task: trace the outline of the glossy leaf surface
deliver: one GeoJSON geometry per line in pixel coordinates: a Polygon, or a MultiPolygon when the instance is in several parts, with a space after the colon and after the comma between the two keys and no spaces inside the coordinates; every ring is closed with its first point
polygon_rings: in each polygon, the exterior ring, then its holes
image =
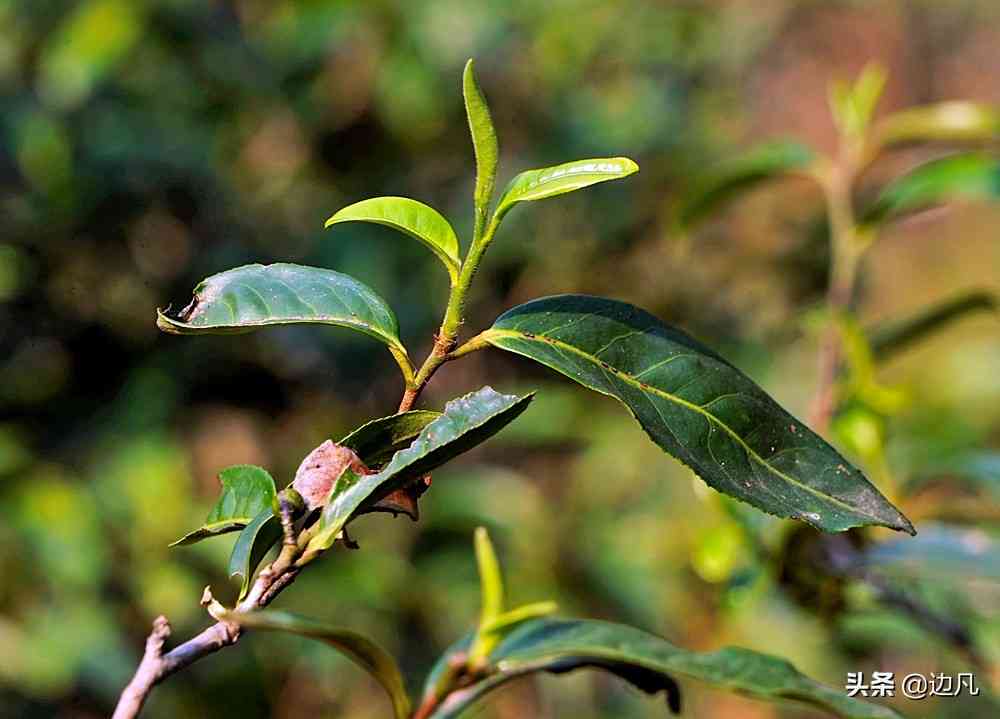
{"type": "Polygon", "coordinates": [[[367,199],[341,209],[325,222],[326,228],[343,222],[358,221],[380,224],[400,231],[412,237],[430,249],[443,262],[454,284],[457,279],[460,266],[458,237],[449,222],[437,211],[424,203],[408,198],[391,196],[367,199]]]}
{"type": "Polygon", "coordinates": [[[976,200],[994,200],[1000,197],[1000,159],[983,154],[967,153],[938,159],[919,166],[889,184],[863,216],[863,222],[871,226],[905,214],[957,199],[976,200]]]}
{"type": "Polygon", "coordinates": [[[997,296],[992,293],[984,291],[977,291],[955,297],[935,305],[912,316],[877,326],[867,331],[870,341],[872,354],[879,360],[886,360],[945,327],[951,323],[969,314],[984,311],[997,311],[1000,306],[997,296]]]}
{"type": "Polygon", "coordinates": [[[697,182],[681,203],[678,218],[682,228],[690,227],[742,192],[749,190],[766,181],[808,167],[814,159],[814,152],[802,143],[787,141],[777,141],[754,148],[741,156],[722,163],[697,182]]]}
{"type": "Polygon", "coordinates": [[[441,416],[426,425],[409,447],[396,453],[385,467],[377,473],[360,477],[348,469],[341,475],[321,516],[319,530],[309,543],[306,556],[330,548],[353,513],[373,504],[409,481],[420,477],[490,438],[522,413],[534,395],[519,396],[499,394],[488,386],[479,390],[447,403],[441,416]]]}
{"type": "Polygon", "coordinates": [[[222,488],[220,498],[207,517],[203,525],[170,545],[175,546],[192,544],[205,538],[243,529],[256,516],[265,509],[270,509],[276,496],[276,489],[274,481],[270,474],[262,468],[251,465],[236,465],[223,470],[218,475],[222,488]]]}
{"type": "Polygon", "coordinates": [[[477,227],[477,231],[482,231],[481,223],[485,221],[494,187],[499,153],[498,141],[488,106],[475,75],[474,62],[470,59],[466,64],[463,76],[463,96],[475,154],[477,171],[474,198],[477,227]]]}
{"type": "Polygon", "coordinates": [[[425,410],[414,410],[373,420],[361,426],[336,443],[350,448],[370,467],[377,466],[390,458],[396,452],[407,447],[429,423],[441,416],[440,412],[425,410]]]}
{"type": "Polygon", "coordinates": [[[300,323],[327,324],[350,328],[369,335],[406,354],[398,335],[398,324],[395,316],[384,300],[364,284],[346,275],[330,270],[284,263],[247,265],[214,275],[204,280],[195,288],[193,301],[174,318],[158,311],[158,326],[165,332],[176,334],[229,334],[247,332],[265,326],[300,323]]]}
{"type": "Polygon", "coordinates": [[[383,687],[392,701],[395,718],[406,719],[410,711],[410,703],[398,665],[387,651],[371,640],[351,630],[287,612],[271,610],[261,610],[251,613],[231,614],[227,617],[243,626],[257,630],[278,631],[291,633],[321,641],[338,650],[373,676],[383,687]]]}
{"type": "Polygon", "coordinates": [[[878,141],[883,147],[907,143],[936,141],[947,142],[967,142],[988,141],[1000,137],[1000,114],[995,107],[968,101],[951,101],[912,108],[886,116],[877,126],[875,132],[878,141]]]}
{"type": "Polygon", "coordinates": [[[626,177],[638,171],[638,165],[629,158],[621,157],[599,158],[574,161],[547,168],[524,171],[513,178],[500,197],[495,214],[499,221],[516,203],[543,199],[574,191],[599,183],[626,177]]]}
{"type": "Polygon", "coordinates": [[[280,520],[269,507],[261,512],[241,531],[231,553],[228,570],[230,577],[239,577],[241,584],[239,598],[242,599],[248,592],[251,580],[257,568],[268,552],[282,536],[280,520]]]}
{"type": "Polygon", "coordinates": [[[831,446],[788,413],[742,372],[683,332],[667,326],[648,313],[623,302],[583,295],[562,295],[537,300],[507,311],[480,337],[492,345],[534,359],[585,386],[622,401],[657,445],[692,468],[709,486],[778,516],[800,519],[824,531],[839,531],[861,525],[880,525],[913,532],[911,524],[869,481],[831,446]]]}
{"type": "MultiPolygon", "coordinates": [[[[539,671],[562,673],[580,668],[598,668],[612,672],[650,693],[666,691],[669,708],[679,712],[681,699],[675,677],[692,679],[768,701],[798,701],[849,719],[898,719],[899,715],[889,708],[846,696],[842,687],[829,687],[803,675],[785,660],[742,648],[727,648],[713,652],[699,653],[680,648],[655,635],[627,626],[600,621],[540,619],[524,624],[503,640],[489,656],[490,664],[496,671],[472,686],[451,694],[433,715],[434,719],[449,719],[457,716],[472,703],[491,690],[515,678],[539,671]]],[[[437,677],[433,673],[426,685],[429,691],[437,677]]],[[[459,645],[448,652],[462,650],[459,645]]]]}

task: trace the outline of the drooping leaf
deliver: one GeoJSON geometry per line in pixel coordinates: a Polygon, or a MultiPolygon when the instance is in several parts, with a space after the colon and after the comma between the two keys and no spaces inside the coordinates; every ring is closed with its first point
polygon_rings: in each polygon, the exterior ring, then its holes
{"type": "Polygon", "coordinates": [[[441,416],[440,412],[425,410],[414,410],[373,420],[361,426],[336,443],[350,448],[370,467],[376,467],[387,460],[398,451],[408,446],[429,423],[441,416]]]}
{"type": "Polygon", "coordinates": [[[287,612],[271,610],[261,610],[250,613],[230,613],[224,617],[245,627],[260,630],[288,632],[324,642],[341,652],[374,677],[384,688],[392,703],[396,719],[407,719],[410,711],[410,703],[398,665],[391,655],[375,642],[351,630],[330,625],[324,622],[287,612]]]}
{"type": "Polygon", "coordinates": [[[159,310],[157,323],[161,330],[175,334],[230,334],[247,332],[265,326],[299,323],[329,324],[354,329],[382,341],[392,349],[405,355],[405,349],[398,337],[398,324],[395,316],[384,300],[364,284],[346,275],[330,270],[284,263],[246,265],[208,277],[195,288],[193,301],[174,318],[159,310]]]}
{"type": "Polygon", "coordinates": [[[257,515],[265,509],[270,509],[276,496],[276,489],[274,481],[270,474],[262,468],[251,465],[236,465],[223,470],[218,475],[222,488],[222,492],[218,501],[208,515],[203,525],[170,545],[175,546],[191,544],[206,538],[242,529],[257,515]]]}
{"type": "Polygon", "coordinates": [[[498,202],[495,217],[497,222],[518,202],[539,200],[578,190],[598,183],[626,177],[638,171],[638,165],[629,158],[621,157],[599,158],[574,161],[547,168],[524,171],[513,178],[504,191],[498,202]]]}
{"type": "Polygon", "coordinates": [[[344,222],[357,221],[374,223],[394,228],[414,238],[430,249],[444,264],[454,284],[457,280],[460,265],[458,237],[448,221],[438,211],[423,203],[406,197],[378,197],[361,201],[341,209],[326,221],[325,228],[344,222]]]}
{"type": "Polygon", "coordinates": [[[506,311],[480,338],[492,345],[531,358],[596,391],[623,402],[656,444],[692,468],[701,478],[716,489],[778,516],[800,519],[824,531],[839,531],[862,525],[881,525],[913,533],[912,525],[869,481],[833,448],[787,412],[739,370],[683,332],[667,326],[648,313],[623,302],[582,295],[563,295],[539,299],[506,311]]]}
{"type": "Polygon", "coordinates": [[[463,75],[463,93],[466,111],[474,148],[477,169],[474,202],[477,234],[482,233],[494,187],[499,154],[498,141],[486,100],[480,88],[474,72],[474,62],[471,58],[466,64],[463,75]]]}
{"type": "Polygon", "coordinates": [[[994,200],[1000,197],[1000,159],[983,154],[965,153],[934,160],[921,165],[890,183],[863,215],[863,224],[872,226],[911,212],[958,199],[975,200],[994,200]]]}
{"type": "Polygon", "coordinates": [[[682,229],[690,227],[742,192],[752,189],[762,182],[805,169],[814,161],[814,152],[802,143],[790,141],[775,141],[755,148],[743,155],[723,163],[707,174],[693,186],[681,202],[678,215],[679,224],[682,229]]]}
{"type": "Polygon", "coordinates": [[[1000,137],[1000,113],[995,107],[968,101],[949,101],[904,110],[885,117],[875,128],[875,136],[879,145],[885,147],[916,142],[977,142],[993,140],[1000,137]]]}
{"type": "MultiPolygon", "coordinates": [[[[890,708],[846,696],[842,688],[829,687],[805,676],[783,659],[740,648],[729,648],[707,653],[693,652],[678,647],[659,637],[632,627],[600,621],[541,619],[525,623],[500,643],[490,655],[489,662],[494,671],[480,681],[454,693],[432,714],[433,719],[455,718],[472,703],[488,692],[515,678],[537,672],[563,673],[580,668],[598,668],[612,672],[650,693],[666,690],[669,707],[675,712],[680,710],[680,696],[675,677],[692,679],[767,701],[798,701],[849,719],[899,719],[899,715],[890,708]]],[[[433,673],[425,686],[431,692],[437,678],[433,673]]],[[[444,664],[453,652],[463,651],[460,644],[446,654],[444,664]]]]}
{"type": "Polygon", "coordinates": [[[976,291],[961,295],[932,306],[910,317],[876,326],[865,333],[870,337],[871,352],[878,361],[885,361],[956,320],[968,314],[979,311],[997,311],[1000,306],[997,296],[987,291],[976,291]]]}
{"type": "Polygon", "coordinates": [[[305,554],[307,558],[332,546],[349,519],[355,514],[412,480],[420,477],[490,438],[524,411],[532,398],[531,394],[521,397],[499,394],[489,387],[484,388],[447,403],[442,415],[426,425],[409,447],[396,453],[386,466],[376,473],[360,477],[348,469],[341,475],[321,516],[319,530],[309,543],[305,554]]]}
{"type": "Polygon", "coordinates": [[[249,589],[251,580],[257,568],[268,552],[282,536],[280,520],[274,513],[271,507],[260,512],[240,533],[231,553],[228,570],[230,577],[239,577],[241,584],[239,599],[245,597],[249,589]]]}

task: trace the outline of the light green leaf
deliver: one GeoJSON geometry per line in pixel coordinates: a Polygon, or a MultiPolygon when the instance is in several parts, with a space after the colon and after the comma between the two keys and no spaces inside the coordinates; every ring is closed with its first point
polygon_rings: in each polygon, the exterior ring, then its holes
{"type": "Polygon", "coordinates": [[[223,618],[235,622],[241,626],[259,630],[288,632],[324,642],[344,654],[374,677],[383,687],[392,702],[396,719],[406,719],[410,712],[410,703],[398,665],[387,651],[371,640],[353,631],[287,612],[271,610],[262,610],[249,613],[227,613],[223,618]]]}
{"type": "Polygon", "coordinates": [[[493,622],[503,612],[504,604],[504,594],[503,581],[499,564],[495,551],[486,529],[482,527],[478,527],[475,532],[475,554],[480,577],[482,601],[480,621],[480,626],[493,622]]]}
{"type": "Polygon", "coordinates": [[[447,403],[443,414],[427,425],[408,448],[397,452],[386,466],[377,473],[360,477],[349,469],[340,476],[322,513],[318,530],[309,543],[302,561],[308,561],[316,554],[331,547],[351,517],[412,480],[420,477],[490,438],[524,411],[532,398],[531,394],[521,397],[499,394],[489,387],[484,388],[447,403]]]}
{"type": "Polygon", "coordinates": [[[239,599],[243,600],[249,589],[251,580],[257,568],[268,552],[282,536],[280,520],[274,513],[272,508],[268,507],[260,512],[242,531],[238,537],[231,554],[228,569],[230,577],[239,577],[241,584],[239,599]]]}
{"type": "Polygon", "coordinates": [[[380,465],[398,451],[408,446],[429,423],[441,416],[440,412],[425,410],[414,410],[373,420],[356,429],[336,443],[353,450],[367,466],[372,467],[380,465]]]}
{"type": "Polygon", "coordinates": [[[864,135],[868,128],[876,106],[884,88],[886,77],[886,73],[883,67],[876,63],[868,63],[863,69],[854,83],[849,85],[841,81],[836,81],[830,85],[829,102],[832,114],[841,132],[848,137],[859,138],[864,135]]]}
{"type": "Polygon", "coordinates": [[[448,221],[434,209],[423,203],[406,197],[379,197],[361,201],[340,210],[325,222],[325,226],[329,227],[343,222],[360,221],[388,226],[407,234],[425,245],[443,262],[454,285],[457,281],[460,265],[458,237],[448,221]]]}
{"type": "Polygon", "coordinates": [[[174,542],[169,546],[177,546],[191,544],[206,538],[242,529],[258,514],[265,509],[270,509],[276,497],[276,489],[274,481],[270,474],[262,468],[251,465],[236,465],[223,470],[218,475],[222,488],[221,496],[207,517],[203,526],[174,542]]]}
{"type": "Polygon", "coordinates": [[[813,151],[801,143],[789,141],[775,141],[757,147],[740,156],[724,162],[697,181],[681,202],[678,214],[678,222],[682,229],[689,228],[706,217],[726,202],[766,181],[807,168],[815,160],[813,151]]]}
{"type": "MultiPolygon", "coordinates": [[[[600,621],[540,619],[523,624],[504,639],[489,656],[489,669],[485,678],[450,695],[432,715],[432,719],[450,719],[458,716],[474,702],[490,691],[516,678],[538,672],[564,673],[582,668],[598,668],[613,673],[649,693],[666,692],[668,705],[675,712],[680,711],[680,692],[675,676],[691,679],[770,702],[795,701],[850,719],[899,719],[899,715],[890,708],[847,696],[842,687],[829,687],[802,674],[791,664],[783,659],[741,648],[730,648],[704,653],[682,649],[659,637],[632,627],[600,621]]],[[[441,670],[455,654],[464,650],[469,640],[464,640],[447,652],[425,684],[426,692],[433,692],[441,670]]]]}
{"type": "Polygon", "coordinates": [[[661,323],[656,317],[623,302],[582,295],[563,295],[536,300],[507,311],[479,339],[535,360],[596,391],[621,400],[657,445],[686,464],[712,487],[778,516],[797,518],[825,531],[839,531],[862,525],[881,525],[914,533],[911,523],[854,467],[831,446],[788,413],[743,373],[684,333],[661,323]]]}
{"type": "Polygon", "coordinates": [[[494,187],[499,154],[498,141],[486,100],[478,84],[474,70],[474,61],[469,59],[463,72],[463,93],[466,111],[474,148],[477,170],[474,197],[476,228],[477,237],[483,232],[494,187]]]}
{"type": "Polygon", "coordinates": [[[989,141],[1000,137],[1000,112],[993,106],[967,101],[951,101],[912,108],[886,116],[875,128],[876,143],[884,147],[916,142],[970,142],[989,141]]]}
{"type": "Polygon", "coordinates": [[[580,160],[546,168],[525,171],[515,176],[504,191],[497,205],[494,222],[498,222],[518,202],[539,200],[578,190],[598,183],[626,177],[638,171],[638,165],[629,158],[616,157],[580,160]]]}
{"type": "Polygon", "coordinates": [[[208,277],[195,288],[193,301],[174,318],[159,310],[157,323],[161,330],[175,334],[231,334],[247,332],[265,326],[300,323],[330,324],[356,330],[373,337],[405,355],[405,349],[398,337],[398,324],[395,316],[384,300],[364,284],[346,275],[330,270],[284,263],[247,265],[208,277]]]}
{"type": "Polygon", "coordinates": [[[985,291],[975,291],[958,296],[930,307],[912,316],[896,321],[888,322],[868,330],[872,354],[880,361],[885,361],[951,323],[971,313],[981,311],[996,312],[1000,307],[1000,301],[993,293],[985,291]]]}
{"type": "Polygon", "coordinates": [[[873,205],[862,215],[864,225],[874,226],[904,214],[957,199],[978,200],[995,200],[1000,198],[1000,159],[984,154],[969,153],[955,155],[932,161],[919,166],[890,183],[880,194],[873,205]]]}

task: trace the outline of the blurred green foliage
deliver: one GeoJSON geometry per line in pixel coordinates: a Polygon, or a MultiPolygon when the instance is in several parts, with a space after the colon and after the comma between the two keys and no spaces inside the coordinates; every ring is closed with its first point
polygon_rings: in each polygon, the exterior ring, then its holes
{"type": "MultiPolygon", "coordinates": [[[[205,583],[224,596],[226,539],[168,551],[167,544],[201,522],[215,498],[217,470],[233,463],[260,463],[283,482],[312,447],[393,409],[401,390],[390,358],[375,342],[334,329],[278,328],[238,338],[174,338],[156,333],[153,310],[185,297],[199,278],[242,262],[301,261],[347,272],[378,289],[399,315],[403,338],[416,352],[430,345],[447,280],[422,248],[360,223],[324,232],[323,220],[342,206],[371,195],[414,196],[471,226],[472,155],[457,80],[466,57],[473,56],[501,138],[502,165],[512,171],[600,153],[634,156],[643,169],[634,181],[514,215],[490,253],[470,309],[470,330],[485,326],[504,308],[542,293],[597,292],[639,304],[715,346],[801,415],[813,386],[816,337],[801,320],[824,288],[826,261],[816,231],[823,207],[812,189],[794,180],[751,194],[688,237],[677,236],[672,211],[698,174],[752,141],[798,134],[825,148],[834,142],[824,90],[829,77],[851,77],[873,56],[890,68],[885,107],[953,97],[998,102],[1000,13],[994,2],[744,3],[353,1],[0,0],[0,408],[0,717],[103,716],[133,669],[153,615],[168,614],[180,639],[206,622],[197,600],[205,583]]],[[[507,391],[542,389],[529,411],[489,445],[436,474],[419,525],[375,515],[356,524],[362,551],[338,553],[303,577],[279,603],[372,635],[398,656],[412,682],[476,620],[479,590],[469,540],[474,526],[488,525],[503,560],[512,604],[550,596],[568,613],[636,624],[696,650],[736,643],[789,658],[806,673],[838,686],[849,671],[969,671],[969,657],[917,618],[851,581],[813,588],[766,569],[789,540],[786,525],[722,499],[652,445],[619,407],[506,357],[481,353],[437,376],[422,401],[429,408],[488,381],[507,391]]],[[[895,417],[853,404],[841,419],[841,444],[876,480],[921,478],[904,508],[937,549],[947,540],[982,549],[996,541],[996,494],[983,494],[958,459],[1000,452],[1000,334],[994,314],[959,321],[931,342],[902,353],[879,375],[909,400],[895,417]],[[863,450],[872,430],[887,443],[874,468],[863,450]],[[950,512],[969,526],[938,531],[931,522],[950,512]]],[[[322,646],[269,634],[251,637],[156,690],[146,712],[149,717],[382,716],[378,686],[322,646]]],[[[872,251],[861,286],[865,323],[906,314],[970,288],[1000,289],[997,209],[965,206],[890,228],[872,251]]],[[[995,571],[949,572],[890,553],[893,580],[966,628],[980,655],[979,684],[996,681],[999,591],[995,571]]],[[[498,695],[485,716],[659,716],[663,707],[610,679],[590,674],[518,684],[498,695]]],[[[804,709],[771,707],[686,686],[689,716],[801,717],[804,709]]],[[[989,698],[908,702],[894,704],[912,716],[993,717],[989,698]]],[[[902,151],[888,165],[928,159],[902,151]]]]}

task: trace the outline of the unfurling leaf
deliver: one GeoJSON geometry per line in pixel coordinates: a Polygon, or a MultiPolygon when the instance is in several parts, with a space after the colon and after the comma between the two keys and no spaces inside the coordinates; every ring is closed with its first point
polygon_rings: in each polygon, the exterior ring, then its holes
{"type": "Polygon", "coordinates": [[[482,233],[489,209],[495,182],[499,154],[498,141],[486,100],[478,84],[474,70],[474,63],[471,58],[466,64],[463,75],[463,93],[466,111],[475,153],[477,171],[474,198],[476,229],[477,236],[482,233]]]}
{"type": "Polygon", "coordinates": [[[994,107],[969,101],[949,101],[936,104],[911,108],[887,116],[875,127],[875,136],[878,144],[884,147],[916,142],[976,142],[989,141],[1000,137],[1000,112],[994,107]]]}
{"type": "Polygon", "coordinates": [[[357,475],[364,475],[372,473],[350,448],[335,444],[330,440],[326,440],[303,459],[296,473],[292,486],[303,498],[309,511],[324,506],[336,481],[344,471],[349,468],[357,475]]]}
{"type": "Polygon", "coordinates": [[[458,237],[448,221],[434,209],[423,203],[406,197],[379,197],[361,201],[340,210],[326,221],[325,228],[348,221],[363,221],[391,227],[412,237],[428,247],[445,266],[454,285],[457,281],[460,266],[458,237]]]}
{"type": "Polygon", "coordinates": [[[910,317],[877,326],[867,331],[870,340],[871,350],[876,359],[883,361],[888,359],[965,315],[979,311],[996,312],[1000,307],[1000,300],[995,294],[985,291],[975,291],[951,299],[931,307],[910,317]]]}
{"type": "Polygon", "coordinates": [[[332,546],[349,519],[413,480],[423,476],[439,466],[490,438],[524,411],[534,395],[521,397],[500,394],[487,386],[446,404],[443,414],[427,425],[408,448],[397,452],[379,472],[365,476],[359,476],[347,468],[341,475],[321,516],[318,530],[308,544],[303,561],[308,561],[316,554],[332,546]]]}
{"type": "MultiPolygon", "coordinates": [[[[562,673],[581,668],[599,668],[616,674],[648,693],[666,692],[669,707],[676,712],[680,710],[680,693],[675,677],[689,678],[767,701],[798,701],[849,719],[899,719],[899,715],[890,708],[846,696],[842,688],[829,687],[807,677],[783,659],[741,648],[730,648],[704,653],[682,649],[659,637],[632,627],[600,621],[539,619],[525,623],[505,638],[489,655],[489,669],[483,679],[451,694],[431,716],[435,719],[450,719],[458,716],[471,704],[488,692],[516,678],[536,672],[562,673]]],[[[433,692],[441,670],[456,653],[464,651],[468,644],[466,639],[447,652],[425,684],[425,692],[433,692]]]]}
{"type": "Polygon", "coordinates": [[[410,712],[410,703],[398,665],[387,651],[371,640],[351,630],[330,625],[324,622],[282,611],[262,610],[249,613],[228,613],[222,618],[256,630],[283,631],[322,641],[341,652],[372,675],[382,686],[391,699],[396,719],[406,719],[410,712]]]}
{"type": "Polygon", "coordinates": [[[574,191],[602,182],[626,177],[638,171],[638,165],[629,158],[622,157],[589,159],[570,162],[547,168],[524,171],[513,178],[499,199],[495,213],[495,221],[498,222],[516,203],[543,199],[574,191]]]}
{"type": "Polygon", "coordinates": [[[876,201],[862,216],[863,224],[873,226],[905,214],[959,199],[972,200],[995,200],[1000,198],[1000,159],[985,154],[965,153],[934,160],[919,166],[890,183],[880,194],[876,201]]]}
{"type": "Polygon", "coordinates": [[[810,148],[797,142],[787,141],[775,141],[750,150],[745,154],[721,164],[696,183],[680,204],[678,221],[682,229],[688,228],[704,218],[725,202],[765,181],[805,169],[814,161],[814,153],[810,148]]]}
{"type": "Polygon", "coordinates": [[[485,527],[478,527],[475,532],[475,553],[480,577],[482,600],[480,626],[493,622],[502,613],[504,606],[504,591],[502,577],[498,559],[485,527]]]}
{"type": "Polygon", "coordinates": [[[242,531],[238,537],[231,554],[228,569],[230,577],[238,577],[241,583],[239,599],[243,599],[247,595],[254,572],[268,552],[282,536],[282,530],[279,518],[274,513],[272,508],[268,507],[260,512],[242,531]]]}
{"type": "Polygon", "coordinates": [[[265,509],[270,509],[276,495],[275,483],[270,474],[262,468],[251,465],[238,465],[222,470],[218,476],[223,489],[219,499],[207,517],[203,526],[174,542],[169,546],[177,546],[191,544],[206,538],[243,529],[256,516],[265,509]]]}
{"type": "Polygon", "coordinates": [[[622,401],[657,445],[686,464],[712,487],[775,515],[800,519],[824,531],[839,531],[862,525],[880,525],[913,533],[912,524],[854,467],[831,446],[779,406],[768,394],[732,365],[684,333],[661,323],[656,317],[623,302],[582,295],[562,295],[535,300],[507,311],[480,338],[492,345],[534,359],[585,386],[622,401]]]}
{"type": "Polygon", "coordinates": [[[876,63],[868,63],[862,70],[855,82],[849,85],[841,81],[836,81],[830,86],[829,97],[830,108],[837,126],[844,135],[854,138],[858,138],[864,135],[868,128],[876,106],[884,88],[886,77],[886,73],[883,67],[876,63]]]}

